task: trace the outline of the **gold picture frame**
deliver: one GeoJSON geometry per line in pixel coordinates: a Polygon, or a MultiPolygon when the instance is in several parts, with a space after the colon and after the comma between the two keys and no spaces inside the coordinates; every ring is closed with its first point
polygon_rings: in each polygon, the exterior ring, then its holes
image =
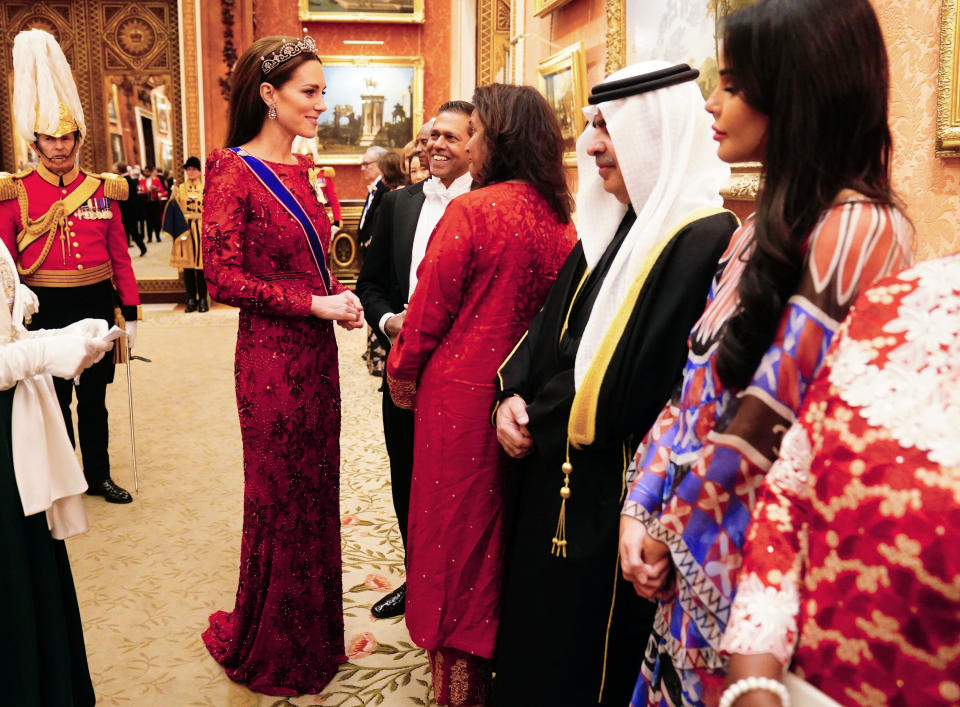
{"type": "Polygon", "coordinates": [[[416,23],[423,23],[425,19],[424,6],[425,0],[396,0],[389,4],[409,6],[410,10],[381,11],[362,9],[351,6],[358,5],[370,5],[369,1],[361,0],[299,0],[299,21],[344,22],[416,23]]]}
{"type": "MultiPolygon", "coordinates": [[[[624,67],[629,62],[651,57],[638,52],[636,46],[630,43],[630,22],[628,18],[632,11],[635,21],[638,8],[649,12],[659,4],[666,6],[672,3],[675,10],[680,4],[688,14],[697,15],[695,25],[702,26],[704,18],[697,14],[705,11],[707,20],[715,25],[718,14],[723,15],[752,0],[713,0],[706,2],[699,0],[660,0],[642,5],[627,4],[626,0],[605,0],[607,24],[605,74],[608,75],[624,67]]],[[[731,164],[731,177],[720,193],[728,201],[748,202],[755,201],[760,188],[762,164],[755,162],[731,164]]],[[[711,30],[713,48],[708,51],[712,58],[705,56],[708,52],[704,50],[704,40],[697,45],[700,49],[699,56],[703,63],[689,62],[702,71],[698,84],[706,96],[716,83],[716,35],[711,30]]],[[[692,37],[695,33],[688,32],[683,36],[692,37]]],[[[955,0],[944,0],[952,5],[955,0]]],[[[677,62],[687,58],[676,57],[677,62]]]]}
{"type": "Polygon", "coordinates": [[[572,0],[533,0],[533,14],[537,17],[542,17],[568,4],[572,0]]]}
{"type": "Polygon", "coordinates": [[[584,122],[583,109],[587,105],[588,92],[586,66],[586,53],[584,45],[581,41],[562,50],[538,63],[538,89],[547,100],[559,120],[564,142],[564,163],[568,165],[576,164],[576,141],[582,131],[584,122]]]}
{"type": "Polygon", "coordinates": [[[935,153],[937,157],[960,157],[960,53],[957,49],[960,29],[960,8],[955,0],[942,0],[940,23],[940,53],[939,60],[936,140],[935,153]]]}
{"type": "Polygon", "coordinates": [[[415,137],[423,123],[423,82],[424,62],[422,57],[322,56],[327,89],[326,96],[327,110],[320,116],[317,132],[320,162],[327,165],[359,164],[367,147],[378,145],[390,149],[401,148],[415,137]]]}

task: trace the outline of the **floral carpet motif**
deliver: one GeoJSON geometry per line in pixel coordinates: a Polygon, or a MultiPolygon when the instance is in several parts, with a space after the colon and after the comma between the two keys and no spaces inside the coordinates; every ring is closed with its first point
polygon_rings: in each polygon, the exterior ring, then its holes
{"type": "MultiPolygon", "coordinates": [[[[281,698],[259,695],[229,680],[199,639],[213,610],[232,610],[236,589],[242,517],[242,460],[233,379],[233,354],[237,322],[236,310],[217,307],[205,315],[147,308],[134,352],[153,362],[133,361],[133,390],[140,489],[133,504],[119,507],[88,496],[85,500],[92,530],[68,542],[98,705],[254,707],[322,706],[352,707],[380,705],[398,707],[432,704],[426,654],[411,643],[403,619],[374,620],[368,608],[403,581],[402,546],[392,507],[387,460],[382,439],[379,380],[369,375],[361,356],[367,344],[362,330],[347,333],[338,328],[343,409],[341,445],[341,506],[345,631],[348,659],[321,695],[281,698]]],[[[112,474],[115,481],[134,493],[125,371],[120,367],[109,393],[112,474]]]]}

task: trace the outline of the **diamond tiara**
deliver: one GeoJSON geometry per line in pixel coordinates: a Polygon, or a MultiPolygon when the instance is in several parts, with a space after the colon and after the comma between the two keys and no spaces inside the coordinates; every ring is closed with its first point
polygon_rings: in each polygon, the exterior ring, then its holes
{"type": "Polygon", "coordinates": [[[316,54],[317,46],[313,38],[309,36],[304,36],[304,38],[295,42],[291,41],[285,41],[279,49],[265,56],[261,57],[262,62],[261,69],[263,74],[267,75],[279,66],[290,59],[305,52],[316,54]]]}

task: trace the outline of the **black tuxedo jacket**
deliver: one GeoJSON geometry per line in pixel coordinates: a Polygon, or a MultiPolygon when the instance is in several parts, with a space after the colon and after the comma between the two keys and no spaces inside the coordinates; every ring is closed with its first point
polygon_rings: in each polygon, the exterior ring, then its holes
{"type": "Polygon", "coordinates": [[[401,313],[409,298],[409,280],[413,243],[420,214],[425,199],[422,182],[401,189],[392,191],[384,195],[372,219],[371,230],[372,239],[359,274],[355,290],[362,303],[366,320],[378,337],[386,350],[390,350],[390,342],[379,327],[380,319],[387,313],[401,313]]]}
{"type": "Polygon", "coordinates": [[[372,193],[368,193],[369,206],[366,210],[366,216],[362,226],[358,230],[358,242],[361,248],[368,249],[372,238],[375,218],[376,214],[382,202],[383,197],[391,190],[381,180],[377,184],[376,188],[372,193]]]}

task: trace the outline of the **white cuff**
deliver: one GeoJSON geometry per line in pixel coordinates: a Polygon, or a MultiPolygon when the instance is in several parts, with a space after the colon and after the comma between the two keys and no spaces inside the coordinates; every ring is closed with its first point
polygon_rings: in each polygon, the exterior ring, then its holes
{"type": "Polygon", "coordinates": [[[385,327],[386,322],[390,317],[396,316],[395,313],[389,312],[384,314],[381,318],[378,323],[378,328],[388,339],[392,337],[386,332],[385,327]]]}

